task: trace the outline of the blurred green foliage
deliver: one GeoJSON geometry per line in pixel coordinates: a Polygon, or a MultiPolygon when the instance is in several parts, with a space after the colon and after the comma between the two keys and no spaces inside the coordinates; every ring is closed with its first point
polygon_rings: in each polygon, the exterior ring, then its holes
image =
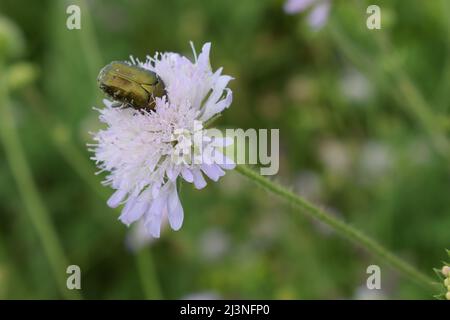
{"type": "MultiPolygon", "coordinates": [[[[101,95],[96,84],[96,76],[101,67],[112,60],[126,60],[130,54],[142,58],[157,51],[177,51],[192,57],[189,41],[193,41],[198,51],[204,42],[212,41],[212,65],[235,77],[232,83],[234,102],[218,122],[219,127],[280,128],[280,172],[277,179],[371,235],[430,275],[450,243],[449,115],[450,97],[450,1],[397,0],[393,1],[333,1],[330,19],[323,30],[311,32],[304,14],[288,16],[282,11],[282,0],[146,1],[142,0],[40,1],[1,0],[0,13],[24,33],[25,50],[8,62],[8,66],[24,63],[14,75],[20,89],[10,91],[16,126],[35,180],[70,264],[80,265],[82,272],[82,293],[85,298],[145,298],[143,281],[135,255],[125,243],[131,231],[117,221],[118,212],[107,208],[105,198],[112,192],[101,185],[85,146],[90,140],[89,132],[99,129],[97,114],[91,107],[101,105],[101,95]],[[382,29],[374,32],[365,28],[366,6],[377,3],[382,7],[382,29]],[[82,30],[68,30],[66,9],[72,3],[82,7],[82,30]],[[20,83],[31,77],[37,80],[22,89],[20,83]]],[[[364,292],[367,265],[380,263],[377,259],[354,247],[324,226],[293,212],[289,206],[254,187],[236,173],[230,173],[218,183],[211,183],[200,192],[185,184],[181,195],[186,216],[183,228],[178,232],[166,230],[161,238],[142,249],[151,254],[162,297],[176,299],[199,293],[209,293],[224,298],[304,299],[363,298],[375,293],[364,292]]],[[[39,239],[27,214],[6,158],[4,149],[0,147],[0,298],[61,298],[39,239]]],[[[428,293],[382,265],[382,291],[377,297],[392,298],[431,298],[428,293]]],[[[0,19],[0,50],[4,25],[0,19]]]]}

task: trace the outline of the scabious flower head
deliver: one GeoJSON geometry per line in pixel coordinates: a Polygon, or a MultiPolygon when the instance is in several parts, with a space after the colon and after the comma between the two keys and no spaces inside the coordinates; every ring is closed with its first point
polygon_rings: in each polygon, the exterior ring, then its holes
{"type": "Polygon", "coordinates": [[[330,0],[286,0],[284,7],[285,12],[289,14],[294,14],[305,11],[311,8],[311,12],[309,13],[308,20],[309,25],[314,29],[317,30],[324,26],[328,19],[330,7],[330,0]]]}
{"type": "Polygon", "coordinates": [[[209,136],[202,124],[231,105],[232,99],[232,92],[227,86],[232,77],[222,74],[222,67],[213,73],[209,60],[210,44],[206,43],[197,57],[194,49],[194,62],[176,53],[159,53],[143,62],[135,61],[132,57],[131,62],[156,73],[164,83],[166,91],[164,96],[156,99],[155,109],[150,111],[114,106],[112,101],[104,100],[106,108],[98,109],[101,121],[107,125],[106,129],[94,133],[95,144],[91,145],[95,154],[92,158],[101,170],[109,173],[104,183],[116,190],[107,202],[110,208],[125,204],[119,218],[126,226],[138,220],[143,223],[147,232],[154,237],[159,237],[163,217],[167,216],[172,229],[177,230],[182,226],[184,215],[177,188],[177,180],[181,179],[193,184],[198,190],[206,186],[205,175],[215,182],[225,174],[224,169],[233,169],[235,164],[220,151],[232,142],[227,139],[209,136]]]}

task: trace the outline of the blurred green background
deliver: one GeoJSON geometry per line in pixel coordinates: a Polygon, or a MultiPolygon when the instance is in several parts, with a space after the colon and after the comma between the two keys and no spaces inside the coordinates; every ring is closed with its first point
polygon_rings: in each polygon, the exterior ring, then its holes
{"type": "Polygon", "coordinates": [[[395,299],[432,298],[427,292],[362,250],[355,247],[323,225],[310,220],[233,172],[200,192],[185,183],[181,195],[185,213],[184,227],[179,231],[164,230],[160,239],[149,242],[136,230],[117,222],[118,212],[108,208],[105,201],[112,191],[102,186],[85,144],[92,142],[89,133],[101,127],[92,106],[101,106],[101,94],[95,82],[99,69],[112,60],[125,60],[131,54],[142,59],[156,51],[177,51],[192,57],[189,41],[193,41],[198,51],[204,42],[212,41],[212,68],[224,67],[224,73],[232,75],[233,104],[216,124],[223,128],[280,128],[280,171],[276,179],[310,200],[355,225],[431,276],[433,267],[439,267],[450,244],[449,108],[450,104],[450,1],[397,0],[387,1],[333,0],[327,26],[314,32],[307,23],[308,13],[285,15],[282,0],[146,1],[142,0],[38,1],[0,0],[0,80],[0,122],[3,140],[0,149],[0,298],[77,298],[81,297],[64,289],[67,264],[78,264],[82,270],[81,295],[86,299],[179,298],[352,299],[375,298],[395,299]],[[382,290],[365,290],[367,265],[378,264],[382,269],[382,290]],[[382,10],[382,30],[366,29],[367,5],[378,4],[382,10]],[[66,29],[66,7],[72,3],[81,6],[81,30],[66,29]],[[6,51],[14,45],[17,52],[6,51]]]}

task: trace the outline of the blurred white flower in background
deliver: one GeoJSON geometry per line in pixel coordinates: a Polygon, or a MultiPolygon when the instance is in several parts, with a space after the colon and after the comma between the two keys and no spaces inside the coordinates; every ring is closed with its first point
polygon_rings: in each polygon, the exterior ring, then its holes
{"type": "Polygon", "coordinates": [[[320,142],[318,149],[319,157],[326,170],[332,174],[336,176],[345,176],[350,173],[351,169],[352,162],[350,149],[345,142],[340,141],[335,139],[327,139],[320,142]]]}
{"type": "Polygon", "coordinates": [[[353,68],[348,68],[342,75],[340,83],[341,91],[346,98],[353,102],[361,103],[362,102],[366,102],[370,97],[372,93],[373,89],[368,79],[361,73],[357,70],[353,68]]]}
{"type": "Polygon", "coordinates": [[[143,221],[147,233],[154,237],[159,237],[162,220],[166,215],[172,229],[177,230],[182,226],[184,214],[177,190],[177,178],[194,184],[198,190],[206,186],[205,175],[215,182],[225,174],[224,169],[234,169],[234,163],[222,154],[221,149],[232,142],[229,138],[210,138],[202,124],[231,105],[233,92],[226,86],[232,77],[222,74],[222,67],[213,73],[209,62],[210,43],[203,45],[201,52],[194,62],[176,53],[164,53],[149,57],[145,63],[137,62],[140,66],[156,73],[165,84],[166,94],[161,98],[156,98],[156,108],[150,111],[113,107],[110,101],[104,100],[106,107],[100,110],[100,120],[108,126],[94,134],[95,144],[91,145],[95,154],[92,158],[100,169],[109,173],[104,183],[117,191],[108,199],[108,205],[114,208],[125,203],[119,218],[126,226],[138,220],[143,221]],[[192,150],[194,161],[186,162],[184,156],[192,150]],[[202,138],[192,140],[195,133],[202,138]],[[197,150],[204,150],[199,155],[197,150]]]}
{"type": "Polygon", "coordinates": [[[230,243],[229,236],[221,229],[214,228],[205,231],[201,236],[199,246],[201,256],[207,261],[211,261],[216,260],[223,256],[227,252],[230,247],[230,243]]]}
{"type": "Polygon", "coordinates": [[[323,187],[322,183],[321,178],[315,171],[305,170],[298,173],[294,182],[295,186],[295,191],[306,198],[312,201],[319,201],[323,194],[323,187]]]}
{"type": "Polygon", "coordinates": [[[393,166],[394,158],[393,154],[388,145],[382,143],[377,141],[368,141],[363,145],[361,150],[359,154],[359,167],[361,175],[362,182],[369,184],[385,177],[391,170],[393,166]]]}
{"type": "Polygon", "coordinates": [[[254,222],[254,225],[251,231],[252,232],[252,236],[256,241],[264,243],[268,243],[272,242],[279,237],[280,233],[284,231],[284,227],[282,219],[274,218],[273,214],[274,210],[269,208],[269,210],[265,212],[261,212],[261,217],[254,222]]]}
{"type": "Polygon", "coordinates": [[[284,5],[284,9],[286,13],[290,14],[294,14],[305,11],[311,9],[308,17],[308,22],[312,29],[318,30],[324,26],[328,20],[331,3],[329,2],[332,0],[287,0],[284,5]]]}

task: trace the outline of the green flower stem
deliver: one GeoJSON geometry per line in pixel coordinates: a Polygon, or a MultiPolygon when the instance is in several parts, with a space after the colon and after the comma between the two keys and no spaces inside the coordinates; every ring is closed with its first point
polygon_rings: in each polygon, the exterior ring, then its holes
{"type": "Polygon", "coordinates": [[[422,273],[406,262],[402,260],[372,239],[353,227],[312,204],[284,187],[259,174],[245,165],[238,165],[236,169],[239,173],[250,179],[253,182],[270,192],[275,194],[294,205],[304,213],[324,223],[333,229],[337,233],[382,259],[386,263],[425,288],[432,290],[436,289],[433,279],[422,273]]]}
{"type": "Polygon", "coordinates": [[[40,196],[37,188],[33,180],[31,172],[28,164],[17,132],[11,106],[8,98],[7,85],[3,70],[3,65],[0,65],[0,138],[4,146],[7,159],[13,176],[16,181],[18,189],[30,218],[32,224],[35,229],[42,244],[50,264],[60,292],[65,298],[72,299],[78,299],[82,296],[76,291],[68,290],[66,286],[66,269],[68,265],[67,260],[62,249],[57,235],[51,222],[49,214],[40,196]]]}
{"type": "Polygon", "coordinates": [[[156,277],[157,272],[156,272],[153,260],[148,253],[148,248],[142,248],[136,254],[137,259],[136,260],[138,271],[141,276],[142,284],[144,292],[146,299],[162,299],[162,294],[160,288],[158,284],[158,280],[156,277]]]}

